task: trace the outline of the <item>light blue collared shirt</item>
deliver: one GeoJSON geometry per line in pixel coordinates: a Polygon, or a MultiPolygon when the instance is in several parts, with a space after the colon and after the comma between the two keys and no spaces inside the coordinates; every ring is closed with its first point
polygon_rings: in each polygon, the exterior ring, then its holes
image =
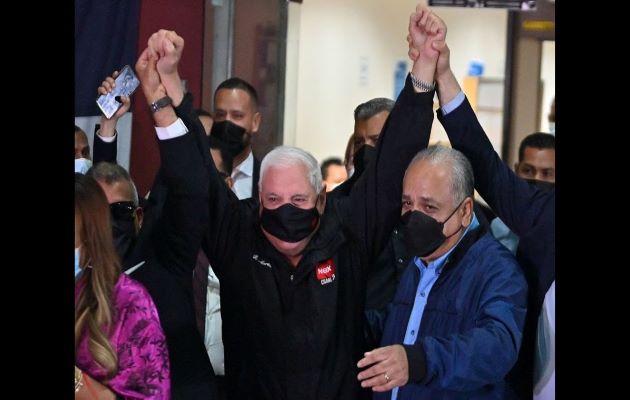
{"type": "MultiPolygon", "coordinates": [[[[419,257],[414,257],[412,261],[417,267],[420,273],[420,280],[417,287],[415,301],[409,319],[403,344],[415,344],[420,328],[422,316],[431,290],[442,270],[446,261],[451,253],[458,245],[463,237],[471,230],[480,225],[474,212],[471,224],[467,227],[459,241],[448,251],[443,255],[426,265],[419,257]]],[[[391,400],[397,400],[398,386],[392,390],[391,400]]]]}

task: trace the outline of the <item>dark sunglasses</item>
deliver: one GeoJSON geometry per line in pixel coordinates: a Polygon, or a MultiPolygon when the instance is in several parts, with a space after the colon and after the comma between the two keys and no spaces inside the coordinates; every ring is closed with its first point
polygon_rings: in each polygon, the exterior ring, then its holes
{"type": "Polygon", "coordinates": [[[127,201],[120,202],[116,202],[109,205],[112,216],[115,219],[131,219],[133,218],[136,207],[133,202],[127,201]]]}

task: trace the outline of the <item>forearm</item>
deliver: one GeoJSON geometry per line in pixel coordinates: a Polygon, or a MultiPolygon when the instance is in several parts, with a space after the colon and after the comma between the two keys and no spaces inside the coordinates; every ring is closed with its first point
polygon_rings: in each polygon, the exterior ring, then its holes
{"type": "MultiPolygon", "coordinates": [[[[412,73],[414,77],[420,80],[429,84],[433,83],[435,79],[436,65],[436,59],[432,59],[428,57],[422,52],[414,63],[412,69],[412,73]]],[[[413,88],[416,93],[422,92],[426,92],[426,90],[422,90],[418,88],[414,85],[413,88]]]]}
{"type": "Polygon", "coordinates": [[[108,119],[103,116],[101,116],[100,121],[100,128],[99,135],[103,137],[112,137],[114,136],[118,118],[114,117],[110,119],[108,119]]]}
{"type": "Polygon", "coordinates": [[[182,82],[177,71],[169,74],[162,74],[160,77],[161,81],[173,103],[173,107],[178,107],[181,103],[185,95],[182,82]]]}
{"type": "Polygon", "coordinates": [[[413,157],[428,144],[434,114],[432,110],[434,91],[418,93],[414,90],[410,77],[407,77],[405,86],[386,122],[378,142],[376,158],[368,166],[350,192],[351,204],[360,205],[351,209],[351,224],[359,237],[364,238],[370,257],[376,258],[387,242],[393,228],[400,216],[402,182],[406,168],[413,157]]]}
{"type": "Polygon", "coordinates": [[[469,102],[465,100],[461,105],[447,115],[438,112],[438,118],[444,127],[451,143],[454,148],[462,152],[470,161],[474,172],[476,189],[497,215],[512,229],[518,234],[526,232],[534,222],[533,216],[538,214],[537,210],[545,204],[535,197],[535,189],[521,179],[504,163],[496,152],[480,124],[469,102]],[[531,212],[525,213],[526,208],[531,212]]]}
{"type": "Polygon", "coordinates": [[[452,70],[449,68],[444,74],[440,74],[436,77],[437,91],[439,101],[441,106],[443,106],[453,100],[457,94],[462,90],[454,75],[452,70]]]}

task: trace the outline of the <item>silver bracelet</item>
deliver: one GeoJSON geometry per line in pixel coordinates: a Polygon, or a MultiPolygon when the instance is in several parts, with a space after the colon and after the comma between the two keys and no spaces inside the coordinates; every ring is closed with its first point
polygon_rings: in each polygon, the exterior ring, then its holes
{"type": "Polygon", "coordinates": [[[418,89],[422,91],[429,92],[435,89],[435,82],[431,83],[428,83],[419,79],[414,76],[412,72],[410,72],[410,75],[413,86],[418,89]]]}

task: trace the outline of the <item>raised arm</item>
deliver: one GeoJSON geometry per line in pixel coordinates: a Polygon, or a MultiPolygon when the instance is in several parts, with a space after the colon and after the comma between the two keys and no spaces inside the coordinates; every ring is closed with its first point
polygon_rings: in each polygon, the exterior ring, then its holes
{"type": "MultiPolygon", "coordinates": [[[[116,127],[118,120],[130,109],[130,98],[126,96],[121,96],[119,100],[122,104],[119,110],[109,119],[102,115],[100,119],[100,128],[94,132],[93,143],[93,158],[94,164],[103,161],[117,163],[117,138],[116,127]]],[[[111,92],[115,87],[115,79],[120,72],[114,71],[112,75],[104,80],[97,90],[99,95],[105,95],[111,92]]]]}
{"type": "Polygon", "coordinates": [[[419,57],[414,63],[412,70],[398,99],[384,126],[376,150],[376,158],[369,165],[352,189],[348,203],[352,210],[351,227],[359,238],[363,239],[368,253],[368,259],[375,260],[387,242],[393,228],[400,217],[402,189],[402,182],[406,168],[416,153],[426,147],[428,143],[433,119],[433,103],[434,91],[432,87],[438,54],[430,45],[434,40],[444,40],[446,33],[446,27],[428,8],[419,6],[409,19],[409,33],[421,50],[419,57]]]}
{"type": "Polygon", "coordinates": [[[535,224],[543,208],[554,207],[555,192],[544,192],[518,177],[499,157],[480,124],[467,99],[463,97],[462,91],[450,67],[448,46],[443,41],[435,46],[440,52],[437,75],[438,92],[441,108],[438,112],[438,118],[444,127],[453,147],[463,152],[469,158],[474,170],[476,188],[498,216],[513,230],[519,235],[523,235],[535,224]]]}
{"type": "MultiPolygon", "coordinates": [[[[189,130],[178,117],[172,104],[158,108],[152,113],[158,134],[161,163],[159,178],[166,187],[166,198],[162,212],[156,221],[155,229],[151,239],[157,243],[154,247],[164,266],[183,279],[189,280],[193,269],[203,233],[208,223],[207,203],[208,199],[208,181],[207,170],[204,166],[203,155],[198,145],[196,135],[189,130]]],[[[177,62],[183,49],[183,39],[161,54],[154,49],[163,43],[157,43],[155,33],[149,40],[148,46],[137,61],[136,68],[148,104],[153,104],[169,95],[157,69],[158,57],[169,57],[177,62]]],[[[174,92],[173,96],[181,102],[181,98],[174,92]]]]}
{"type": "MultiPolygon", "coordinates": [[[[194,255],[195,259],[203,237],[210,240],[203,240],[203,247],[219,277],[222,272],[221,268],[226,248],[219,240],[226,229],[231,232],[236,223],[230,219],[233,214],[225,211],[227,207],[238,204],[238,200],[219,175],[210,155],[207,135],[198,117],[194,111],[191,95],[183,93],[183,86],[178,71],[178,65],[182,52],[184,43],[182,38],[172,31],[161,30],[152,36],[149,42],[149,53],[158,59],[156,67],[162,84],[173,103],[175,113],[181,120],[189,132],[184,135],[195,143],[197,150],[195,157],[200,154],[200,160],[194,162],[195,166],[190,166],[183,169],[187,175],[194,171],[197,175],[195,180],[204,179],[203,184],[197,183],[197,187],[206,192],[203,198],[189,199],[187,204],[183,204],[178,214],[185,214],[188,221],[182,220],[181,216],[173,215],[185,231],[179,233],[181,242],[187,242],[195,247],[194,255]],[[193,224],[193,228],[185,226],[193,224]],[[189,239],[194,236],[194,240],[189,239]]],[[[194,261],[191,265],[187,260],[186,266],[194,267],[194,261]]],[[[187,250],[186,255],[187,259],[190,254],[187,250]]],[[[192,163],[192,159],[187,162],[192,163]]]]}

